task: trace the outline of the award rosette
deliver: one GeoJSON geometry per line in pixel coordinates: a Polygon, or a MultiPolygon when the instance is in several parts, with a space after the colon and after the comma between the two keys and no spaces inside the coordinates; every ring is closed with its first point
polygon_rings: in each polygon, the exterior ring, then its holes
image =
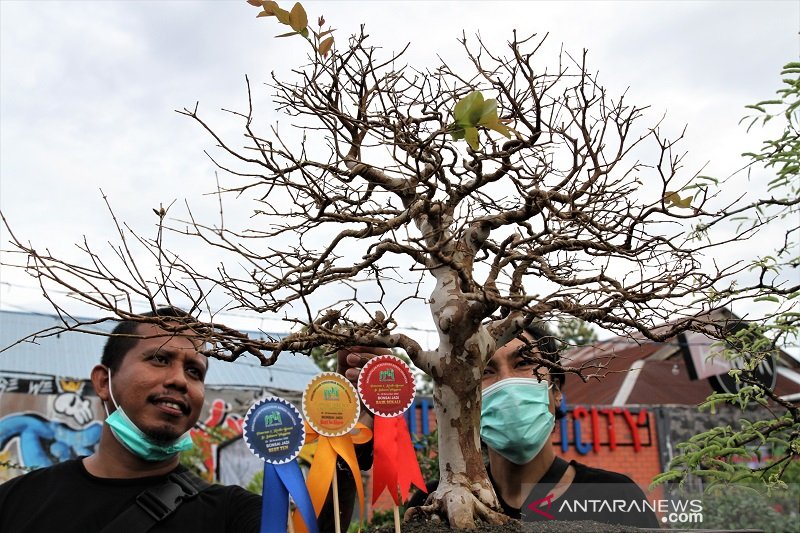
{"type": "MultiPolygon", "coordinates": [[[[313,378],[304,391],[302,399],[302,407],[306,425],[306,444],[317,439],[317,447],[306,482],[313,506],[317,516],[321,510],[334,479],[338,457],[342,458],[352,472],[356,485],[359,501],[364,501],[363,485],[354,445],[368,442],[372,437],[372,432],[365,426],[358,423],[360,412],[360,402],[355,388],[345,377],[337,373],[324,372],[313,378]]],[[[294,526],[297,531],[304,531],[295,516],[294,526]]]]}
{"type": "Polygon", "coordinates": [[[410,368],[405,362],[395,356],[385,355],[372,358],[364,366],[359,375],[358,388],[363,404],[375,415],[374,423],[373,504],[384,490],[388,490],[395,504],[399,506],[398,491],[404,502],[408,497],[411,484],[427,492],[403,414],[412,405],[415,394],[415,381],[410,368]]]}
{"type": "Polygon", "coordinates": [[[316,376],[307,386],[302,398],[302,405],[306,420],[313,430],[320,435],[327,437],[337,437],[347,434],[356,426],[360,413],[360,405],[356,390],[348,380],[338,373],[325,372],[316,376]]]}
{"type": "Polygon", "coordinates": [[[262,491],[262,506],[261,533],[282,533],[287,531],[289,503],[289,495],[293,499],[309,532],[317,532],[317,525],[313,505],[305,485],[302,473],[296,460],[306,436],[305,427],[299,412],[294,405],[278,397],[271,396],[260,399],[246,413],[243,429],[243,438],[250,451],[264,462],[264,471],[262,491]]]}

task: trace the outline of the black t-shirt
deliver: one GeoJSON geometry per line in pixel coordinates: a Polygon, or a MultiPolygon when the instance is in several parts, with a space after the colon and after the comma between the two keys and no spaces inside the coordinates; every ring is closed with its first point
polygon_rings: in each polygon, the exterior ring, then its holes
{"type": "MultiPolygon", "coordinates": [[[[487,471],[504,514],[526,522],[555,520],[560,521],[594,521],[609,524],[617,524],[642,528],[659,528],[660,524],[655,514],[650,508],[645,506],[646,497],[640,488],[626,475],[590,467],[574,461],[570,461],[576,472],[572,485],[557,499],[551,501],[548,509],[546,497],[547,488],[533,486],[521,509],[509,506],[502,498],[487,466],[487,471]],[[540,502],[534,506],[542,512],[538,513],[527,507],[534,502],[540,502]]],[[[415,507],[423,504],[427,495],[417,491],[408,502],[408,507],[415,507]]],[[[435,490],[439,480],[427,484],[428,492],[435,490]]]]}
{"type": "MultiPolygon", "coordinates": [[[[0,485],[0,531],[19,533],[30,532],[89,533],[98,532],[134,503],[136,496],[146,489],[163,484],[168,475],[134,479],[112,479],[98,478],[87,472],[80,459],[75,459],[31,472],[0,485]]],[[[192,498],[182,503],[173,514],[155,525],[149,532],[155,533],[194,532],[220,532],[243,533],[260,531],[261,497],[236,486],[213,485],[192,498]]],[[[178,466],[175,471],[185,471],[184,466],[178,466]]]]}
{"type": "Polygon", "coordinates": [[[660,524],[654,512],[646,505],[648,501],[642,490],[628,477],[622,474],[586,466],[573,460],[569,463],[575,470],[575,477],[565,492],[556,499],[547,499],[546,491],[537,491],[535,484],[521,509],[509,506],[498,493],[497,488],[490,476],[504,513],[525,522],[557,520],[562,521],[590,521],[646,528],[659,528],[660,524]],[[538,512],[531,509],[532,503],[538,512]]]}

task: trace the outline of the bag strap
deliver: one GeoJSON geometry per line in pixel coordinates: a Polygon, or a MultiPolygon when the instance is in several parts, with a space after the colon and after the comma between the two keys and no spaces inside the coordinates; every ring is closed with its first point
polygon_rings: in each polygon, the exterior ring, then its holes
{"type": "Polygon", "coordinates": [[[102,533],[144,533],[173,513],[183,502],[192,498],[212,485],[187,470],[178,472],[172,472],[164,483],[147,489],[137,495],[135,502],[119,515],[100,532],[102,533]]]}

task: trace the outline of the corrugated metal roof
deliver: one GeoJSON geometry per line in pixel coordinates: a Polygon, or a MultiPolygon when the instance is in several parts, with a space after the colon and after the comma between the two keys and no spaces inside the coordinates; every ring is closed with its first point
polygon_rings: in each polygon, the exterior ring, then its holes
{"type": "MultiPolygon", "coordinates": [[[[64,332],[55,336],[18,344],[0,354],[0,373],[22,376],[56,376],[87,380],[91,370],[99,361],[107,336],[76,332],[64,332]]],[[[262,367],[253,356],[244,356],[232,363],[215,360],[210,361],[209,371],[206,377],[206,386],[210,388],[239,388],[256,389],[267,387],[300,392],[320,370],[308,356],[283,352],[276,363],[269,367],[262,367]]],[[[56,315],[0,311],[0,349],[7,347],[29,334],[63,324],[56,315]]],[[[114,326],[113,321],[91,326],[95,331],[109,333],[114,326]]],[[[254,337],[267,336],[259,332],[245,332],[254,337]]],[[[270,334],[274,337],[281,334],[270,334]]]]}

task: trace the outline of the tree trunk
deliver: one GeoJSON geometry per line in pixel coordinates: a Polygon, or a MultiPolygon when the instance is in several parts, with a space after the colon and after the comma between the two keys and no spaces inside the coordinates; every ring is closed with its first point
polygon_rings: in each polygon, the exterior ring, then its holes
{"type": "MultiPolygon", "coordinates": [[[[509,518],[496,511],[500,508],[485,469],[480,448],[480,380],[486,356],[494,347],[494,342],[480,323],[473,322],[466,311],[467,303],[450,292],[450,302],[437,304],[437,298],[431,298],[431,308],[440,332],[440,345],[430,365],[430,373],[434,381],[434,399],[438,433],[438,454],[440,470],[440,481],[436,491],[432,493],[422,511],[446,515],[452,528],[470,529],[475,527],[475,519],[480,518],[490,523],[503,523],[509,518]]],[[[440,296],[444,292],[433,292],[440,296]]]]}

